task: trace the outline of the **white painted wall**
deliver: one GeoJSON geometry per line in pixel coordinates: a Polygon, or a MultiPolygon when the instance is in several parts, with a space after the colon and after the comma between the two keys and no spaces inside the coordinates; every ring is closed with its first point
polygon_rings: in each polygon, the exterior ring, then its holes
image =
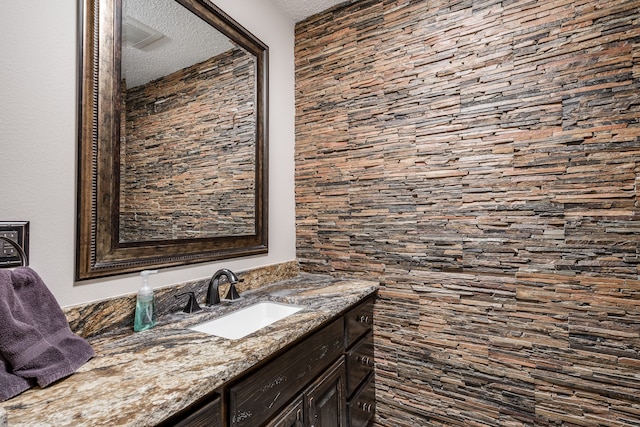
{"type": "MultiPolygon", "coordinates": [[[[140,286],[139,276],[134,274],[74,283],[75,243],[76,142],[77,16],[77,1],[21,0],[0,2],[0,220],[30,221],[30,264],[42,277],[63,307],[135,292],[140,286]]],[[[185,281],[209,277],[221,266],[239,270],[274,264],[295,259],[294,164],[294,66],[293,62],[294,22],[268,0],[215,0],[215,4],[269,46],[270,63],[269,188],[269,255],[160,270],[151,280],[153,288],[185,281]]]]}

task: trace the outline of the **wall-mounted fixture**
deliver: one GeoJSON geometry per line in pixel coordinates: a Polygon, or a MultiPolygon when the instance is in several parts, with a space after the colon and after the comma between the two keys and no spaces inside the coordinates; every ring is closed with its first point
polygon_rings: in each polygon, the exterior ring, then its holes
{"type": "Polygon", "coordinates": [[[12,221],[14,222],[0,221],[0,268],[5,268],[28,265],[29,235],[29,221],[12,221]]]}

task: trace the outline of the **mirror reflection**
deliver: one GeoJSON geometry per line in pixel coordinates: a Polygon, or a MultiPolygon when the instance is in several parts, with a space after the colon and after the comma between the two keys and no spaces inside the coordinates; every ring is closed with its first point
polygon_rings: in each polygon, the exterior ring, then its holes
{"type": "Polygon", "coordinates": [[[256,58],[206,22],[173,0],[122,0],[122,60],[121,77],[119,240],[124,243],[129,242],[254,234],[256,218],[255,182],[256,122],[256,58]]]}
{"type": "Polygon", "coordinates": [[[79,83],[78,212],[76,281],[143,270],[268,253],[268,130],[268,47],[208,0],[82,0],[82,42],[79,50],[82,67],[79,83]]]}

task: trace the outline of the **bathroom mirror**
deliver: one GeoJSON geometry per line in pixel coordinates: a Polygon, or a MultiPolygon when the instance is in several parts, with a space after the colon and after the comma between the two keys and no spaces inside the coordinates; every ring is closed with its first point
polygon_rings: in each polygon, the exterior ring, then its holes
{"type": "Polygon", "coordinates": [[[77,256],[76,279],[81,280],[142,270],[267,253],[267,47],[208,0],[82,0],[78,175],[77,256]]]}

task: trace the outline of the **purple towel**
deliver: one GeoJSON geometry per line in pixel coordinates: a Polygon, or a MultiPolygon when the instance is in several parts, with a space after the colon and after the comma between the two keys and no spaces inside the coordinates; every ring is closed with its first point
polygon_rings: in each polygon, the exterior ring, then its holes
{"type": "Polygon", "coordinates": [[[32,387],[36,382],[25,379],[10,372],[11,368],[9,364],[4,359],[0,353],[0,401],[4,401],[13,397],[32,387]]]}
{"type": "Polygon", "coordinates": [[[72,374],[94,355],[94,351],[86,340],[76,335],[70,330],[68,322],[56,300],[37,273],[28,267],[20,267],[13,270],[0,271],[0,354],[11,367],[10,373],[31,381],[35,380],[40,387],[45,387],[56,381],[72,374]]]}

